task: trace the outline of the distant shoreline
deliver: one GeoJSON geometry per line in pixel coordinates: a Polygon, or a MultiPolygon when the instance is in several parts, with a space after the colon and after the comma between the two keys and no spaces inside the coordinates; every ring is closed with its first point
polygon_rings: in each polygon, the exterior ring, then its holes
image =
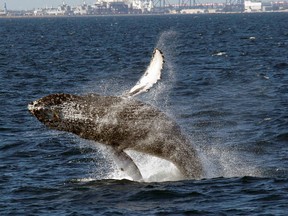
{"type": "Polygon", "coordinates": [[[137,16],[158,16],[177,15],[197,15],[226,14],[252,14],[271,13],[288,13],[288,10],[284,10],[282,11],[267,11],[247,12],[220,12],[200,13],[162,13],[142,14],[103,14],[83,15],[47,15],[37,16],[31,15],[33,16],[26,15],[22,15],[18,16],[18,15],[13,16],[13,15],[0,16],[0,19],[5,19],[30,18],[78,18],[97,17],[112,17],[137,16]]]}

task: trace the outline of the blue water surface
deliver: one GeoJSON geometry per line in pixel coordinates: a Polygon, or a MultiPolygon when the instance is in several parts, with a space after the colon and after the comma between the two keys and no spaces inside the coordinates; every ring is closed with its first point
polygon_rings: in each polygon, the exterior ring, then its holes
{"type": "Polygon", "coordinates": [[[288,25],[288,13],[258,13],[252,14],[178,15],[144,16],[34,18],[0,19],[0,160],[0,215],[198,215],[286,215],[288,211],[288,25]],[[205,170],[205,179],[199,180],[153,182],[135,182],[125,179],[110,179],[113,168],[111,160],[105,151],[93,147],[95,143],[82,140],[71,134],[48,130],[28,112],[27,106],[29,102],[49,94],[61,92],[79,94],[94,92],[106,95],[120,95],[134,85],[145,70],[155,47],[160,48],[164,52],[165,62],[162,79],[151,91],[137,98],[162,110],[179,124],[199,153],[205,170]]]}

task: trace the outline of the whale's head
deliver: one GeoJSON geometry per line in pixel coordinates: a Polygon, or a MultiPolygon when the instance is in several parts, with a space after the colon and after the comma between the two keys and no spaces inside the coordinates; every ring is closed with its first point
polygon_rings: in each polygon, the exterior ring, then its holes
{"type": "Polygon", "coordinates": [[[68,94],[52,94],[54,95],[49,95],[42,98],[34,101],[28,104],[28,108],[29,112],[33,115],[41,122],[47,126],[51,128],[60,129],[61,125],[63,124],[65,118],[64,114],[67,113],[67,104],[70,104],[76,101],[77,101],[79,96],[68,94]]]}

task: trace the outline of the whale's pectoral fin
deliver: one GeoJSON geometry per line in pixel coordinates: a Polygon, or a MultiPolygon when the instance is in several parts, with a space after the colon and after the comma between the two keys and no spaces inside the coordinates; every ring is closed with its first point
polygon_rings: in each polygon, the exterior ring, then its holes
{"type": "Polygon", "coordinates": [[[144,74],[136,84],[129,92],[126,96],[134,96],[144,92],[147,92],[161,77],[161,70],[163,69],[164,57],[163,53],[158,49],[156,48],[154,51],[151,61],[147,69],[144,74]]]}
{"type": "Polygon", "coordinates": [[[125,153],[125,152],[121,150],[111,149],[111,153],[112,153],[114,157],[113,158],[120,169],[131,177],[132,177],[134,181],[140,181],[143,179],[141,173],[139,169],[130,156],[125,153]]]}

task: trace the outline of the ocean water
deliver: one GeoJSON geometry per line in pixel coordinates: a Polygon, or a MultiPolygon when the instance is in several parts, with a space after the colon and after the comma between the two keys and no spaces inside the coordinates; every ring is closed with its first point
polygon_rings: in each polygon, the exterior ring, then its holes
{"type": "Polygon", "coordinates": [[[0,162],[0,215],[286,215],[288,211],[288,21],[288,13],[258,13],[251,14],[185,15],[97,17],[39,18],[0,19],[0,162]],[[152,90],[136,98],[159,108],[178,123],[191,141],[191,147],[198,150],[205,172],[202,180],[178,180],[174,178],[177,172],[170,163],[145,155],[129,152],[145,177],[145,182],[134,182],[117,170],[109,151],[99,144],[81,139],[74,135],[47,129],[26,110],[29,102],[52,93],[64,93],[84,94],[93,92],[108,95],[119,95],[133,87],[145,70],[155,47],[160,48],[166,56],[162,79],[152,90]]]}

